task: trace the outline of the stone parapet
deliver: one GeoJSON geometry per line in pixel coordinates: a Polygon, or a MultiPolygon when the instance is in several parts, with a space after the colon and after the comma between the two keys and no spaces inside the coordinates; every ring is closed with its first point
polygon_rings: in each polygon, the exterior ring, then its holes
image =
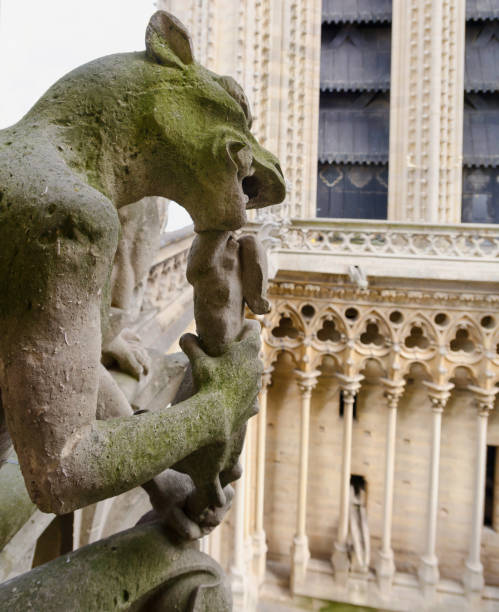
{"type": "Polygon", "coordinates": [[[358,220],[294,219],[283,223],[269,217],[263,224],[250,224],[246,230],[259,233],[271,249],[271,267],[275,270],[291,270],[310,273],[344,274],[355,277],[379,276],[398,278],[412,278],[433,280],[464,280],[488,282],[497,282],[499,275],[497,269],[497,259],[499,255],[499,230],[497,225],[473,224],[454,224],[438,225],[388,221],[358,220]]]}

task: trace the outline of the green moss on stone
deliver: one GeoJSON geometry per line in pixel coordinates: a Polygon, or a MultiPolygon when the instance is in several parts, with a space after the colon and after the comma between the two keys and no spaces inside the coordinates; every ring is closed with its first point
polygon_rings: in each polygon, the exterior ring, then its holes
{"type": "Polygon", "coordinates": [[[25,612],[29,610],[39,610],[45,612],[106,612],[129,609],[136,602],[145,600],[161,586],[167,586],[182,577],[197,573],[209,583],[211,577],[216,578],[220,570],[215,562],[195,549],[192,544],[174,546],[163,528],[157,523],[136,527],[70,553],[0,585],[0,609],[12,612],[25,612]]]}
{"type": "Polygon", "coordinates": [[[36,507],[31,501],[27,492],[19,466],[8,463],[4,463],[0,469],[0,551],[27,521],[34,512],[36,507]]]}

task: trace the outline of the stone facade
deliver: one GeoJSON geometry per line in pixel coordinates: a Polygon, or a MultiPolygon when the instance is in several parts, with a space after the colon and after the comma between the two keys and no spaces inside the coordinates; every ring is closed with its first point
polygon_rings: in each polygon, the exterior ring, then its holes
{"type": "MultiPolygon", "coordinates": [[[[176,13],[194,35],[196,57],[211,69],[235,77],[249,94],[257,137],[281,159],[288,184],[287,200],[271,214],[255,215],[248,229],[259,234],[268,248],[273,274],[270,315],[261,317],[265,368],[259,415],[250,422],[244,458],[245,468],[231,512],[223,525],[201,543],[231,573],[236,610],[313,609],[334,600],[392,610],[495,610],[499,605],[499,463],[496,467],[491,524],[484,526],[486,447],[499,447],[499,413],[494,409],[499,373],[498,257],[499,232],[494,225],[461,225],[461,196],[465,1],[401,0],[393,3],[388,208],[388,221],[315,220],[318,127],[321,12],[320,0],[158,0],[157,6],[176,13]],[[363,479],[370,554],[367,572],[355,564],[351,476],[363,479]]],[[[140,331],[152,338],[165,331],[172,337],[192,321],[189,289],[181,283],[188,238],[184,236],[175,247],[165,245],[151,272],[147,297],[153,314],[140,331]]],[[[143,512],[145,498],[131,493],[75,514],[75,547],[128,526],[143,512]]]]}
{"type": "Polygon", "coordinates": [[[410,220],[434,223],[455,223],[461,220],[462,131],[463,113],[465,8],[465,0],[435,2],[418,0],[403,0],[393,3],[390,135],[389,218],[396,220],[410,220]]]}
{"type": "MultiPolygon", "coordinates": [[[[483,526],[486,447],[498,446],[499,420],[493,409],[497,377],[497,227],[490,225],[460,225],[461,201],[465,2],[410,0],[393,3],[388,206],[388,221],[314,220],[320,39],[320,6],[300,13],[300,3],[233,2],[229,11],[222,1],[177,3],[194,14],[202,5],[213,21],[206,38],[234,51],[224,55],[223,69],[215,58],[212,66],[240,78],[253,95],[256,129],[277,130],[282,139],[266,141],[280,155],[290,187],[285,206],[251,226],[268,244],[274,280],[271,286],[272,314],[262,319],[266,369],[260,412],[247,443],[246,473],[237,490],[245,501],[222,528],[222,538],[235,534],[237,554],[221,559],[246,576],[244,593],[239,582],[236,609],[253,609],[258,583],[262,608],[312,606],[314,601],[342,601],[395,610],[494,608],[499,604],[498,492],[494,499],[492,525],[483,526]],[[370,554],[367,572],[355,568],[350,482],[351,476],[363,478],[370,554]],[[264,72],[248,59],[248,46],[268,60],[264,72]],[[254,11],[257,19],[242,26],[238,18],[254,11]],[[248,69],[258,87],[248,88],[248,69]],[[291,65],[285,54],[298,54],[291,65]],[[215,18],[223,4],[224,17],[215,18]]],[[[359,18],[376,21],[375,10],[387,9],[381,0],[359,18]]],[[[356,11],[350,3],[326,2],[327,9],[356,11]]]]}

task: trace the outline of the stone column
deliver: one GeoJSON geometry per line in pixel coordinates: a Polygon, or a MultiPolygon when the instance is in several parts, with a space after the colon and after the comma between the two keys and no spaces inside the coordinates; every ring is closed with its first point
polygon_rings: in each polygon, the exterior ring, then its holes
{"type": "Polygon", "coordinates": [[[308,478],[309,433],[310,415],[310,406],[312,391],[316,384],[319,371],[306,372],[299,370],[295,370],[298,385],[301,392],[301,413],[299,467],[298,496],[296,531],[292,548],[291,589],[292,593],[303,584],[305,580],[307,566],[310,556],[306,531],[307,490],[308,478]]]}
{"type": "MultiPolygon", "coordinates": [[[[247,602],[249,581],[246,570],[245,547],[245,497],[246,493],[245,486],[245,478],[244,473],[239,480],[235,483],[235,494],[232,506],[232,510],[235,524],[234,529],[233,561],[230,570],[231,585],[235,610],[244,610],[247,602]]],[[[246,441],[240,457],[240,464],[245,467],[246,447],[246,441]]]]}
{"type": "Polygon", "coordinates": [[[253,554],[254,512],[255,497],[253,488],[254,484],[254,478],[253,474],[256,456],[256,429],[257,423],[255,418],[248,420],[245,441],[245,462],[243,465],[243,473],[242,477],[245,481],[244,487],[245,489],[244,530],[245,571],[248,572],[252,567],[253,554]]]}
{"type": "Polygon", "coordinates": [[[353,405],[363,377],[359,376],[349,377],[337,374],[343,394],[344,405],[343,424],[342,459],[340,494],[340,509],[337,539],[334,545],[334,549],[331,560],[334,568],[336,581],[343,584],[347,582],[350,565],[347,546],[350,492],[351,462],[352,431],[353,421],[353,405]]]}
{"type": "Polygon", "coordinates": [[[271,382],[271,377],[273,368],[269,368],[264,371],[262,378],[262,387],[259,399],[258,430],[257,450],[256,473],[256,499],[255,522],[255,532],[253,536],[253,565],[254,573],[257,577],[259,583],[263,582],[265,576],[266,564],[266,554],[267,550],[266,539],[264,528],[264,508],[265,474],[266,438],[267,414],[267,398],[268,388],[271,382]]]}
{"type": "Polygon", "coordinates": [[[490,391],[478,387],[470,386],[470,390],[474,395],[478,404],[477,423],[476,456],[474,486],[470,549],[466,563],[463,580],[466,590],[471,593],[479,593],[484,587],[483,568],[480,557],[482,528],[483,524],[486,471],[487,435],[488,416],[494,405],[495,396],[497,389],[490,391]]]}
{"type": "Polygon", "coordinates": [[[465,0],[440,1],[398,0],[393,3],[390,100],[390,123],[388,216],[389,220],[437,223],[459,223],[461,218],[461,193],[464,66],[465,0]]]}
{"type": "Polygon", "coordinates": [[[382,593],[389,593],[395,571],[394,557],[391,545],[392,516],[393,502],[395,456],[396,438],[396,424],[398,403],[404,391],[405,380],[395,380],[383,379],[382,382],[386,388],[385,393],[388,411],[386,437],[385,464],[385,479],[383,517],[383,529],[382,542],[377,567],[377,579],[382,593]]]}
{"type": "Polygon", "coordinates": [[[439,578],[438,560],[436,556],[436,538],[438,503],[441,423],[442,414],[453,387],[451,383],[442,385],[425,382],[432,405],[432,435],[427,512],[427,519],[425,552],[421,559],[419,570],[419,577],[425,594],[430,597],[434,595],[439,578]]]}

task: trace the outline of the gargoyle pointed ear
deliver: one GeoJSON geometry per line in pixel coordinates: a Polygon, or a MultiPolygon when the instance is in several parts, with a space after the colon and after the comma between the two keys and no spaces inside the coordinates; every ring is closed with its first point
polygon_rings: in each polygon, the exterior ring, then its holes
{"type": "Polygon", "coordinates": [[[180,67],[193,62],[193,55],[191,38],[185,26],[175,17],[165,11],[159,10],[152,15],[146,30],[145,40],[146,44],[146,51],[149,57],[155,61],[161,64],[172,67],[180,67]]]}

